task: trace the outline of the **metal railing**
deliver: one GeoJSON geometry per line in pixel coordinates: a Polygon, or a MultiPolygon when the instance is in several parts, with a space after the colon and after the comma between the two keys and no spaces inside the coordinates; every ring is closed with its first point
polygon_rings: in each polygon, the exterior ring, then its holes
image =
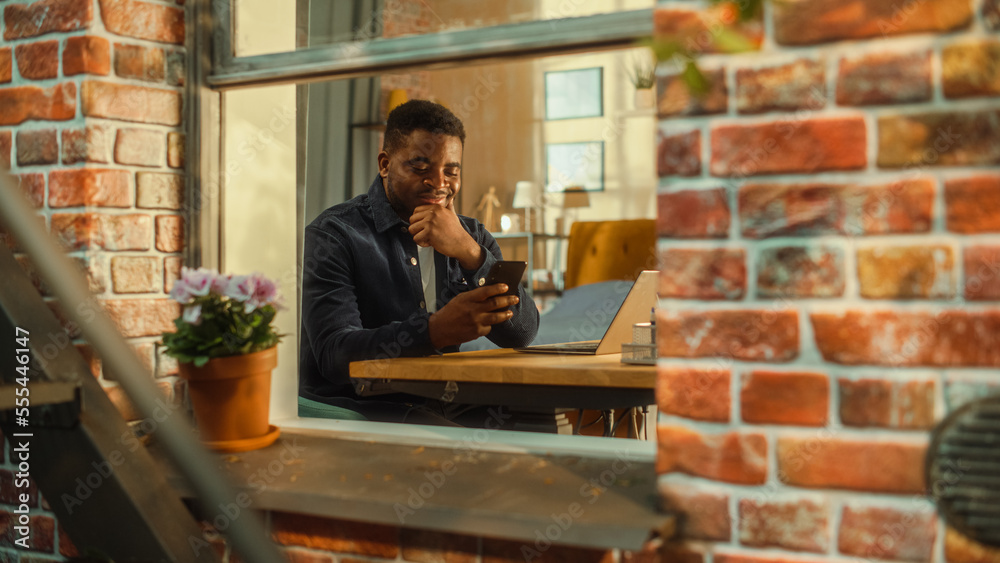
{"type": "MultiPolygon", "coordinates": [[[[67,320],[78,326],[82,337],[90,344],[101,359],[107,372],[114,373],[117,380],[141,416],[158,421],[155,436],[177,469],[188,482],[210,514],[234,504],[235,498],[230,485],[217,469],[217,462],[195,438],[192,424],[186,416],[157,416],[163,403],[153,383],[153,377],[88,290],[86,283],[65,252],[45,230],[36,213],[7,172],[0,170],[0,222],[14,239],[21,250],[27,254],[47,288],[59,302],[67,320]]],[[[255,514],[245,509],[239,517],[227,519],[228,524],[224,533],[244,560],[255,563],[270,563],[283,560],[279,550],[269,539],[255,514]]],[[[205,560],[191,556],[178,561],[205,560]]],[[[39,350],[33,348],[32,353],[38,357],[39,350]]],[[[89,405],[83,404],[83,414],[89,405]]]]}

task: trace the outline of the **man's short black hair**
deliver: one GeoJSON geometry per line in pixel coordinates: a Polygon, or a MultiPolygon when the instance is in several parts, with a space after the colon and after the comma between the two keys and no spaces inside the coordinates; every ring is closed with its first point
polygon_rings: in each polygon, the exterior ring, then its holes
{"type": "Polygon", "coordinates": [[[458,137],[464,146],[465,132],[462,121],[449,110],[440,104],[426,100],[415,99],[404,103],[392,110],[388,115],[382,150],[389,154],[393,153],[404,145],[406,137],[415,130],[423,130],[437,134],[443,134],[458,137]]]}

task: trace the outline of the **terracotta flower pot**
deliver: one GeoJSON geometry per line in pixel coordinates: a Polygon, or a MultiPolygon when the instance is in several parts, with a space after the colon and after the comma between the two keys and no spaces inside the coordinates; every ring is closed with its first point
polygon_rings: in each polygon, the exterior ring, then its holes
{"type": "Polygon", "coordinates": [[[249,354],[212,359],[200,368],[190,363],[179,363],[179,373],[188,383],[188,393],[202,440],[208,447],[222,451],[244,451],[264,447],[274,442],[280,433],[278,428],[269,425],[269,408],[271,372],[277,364],[277,346],[263,351],[249,354]]]}

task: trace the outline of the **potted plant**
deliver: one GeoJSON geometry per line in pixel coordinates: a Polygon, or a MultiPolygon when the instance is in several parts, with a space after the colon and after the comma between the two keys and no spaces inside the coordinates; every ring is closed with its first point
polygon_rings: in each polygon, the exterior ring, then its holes
{"type": "Polygon", "coordinates": [[[275,331],[272,322],[281,305],[275,283],[262,275],[223,275],[212,270],[183,268],[170,293],[170,297],[183,305],[182,316],[174,321],[176,331],[161,335],[166,354],[178,360],[180,376],[187,381],[188,394],[203,441],[211,448],[223,451],[242,451],[264,447],[277,439],[279,430],[269,424],[270,379],[272,370],[277,364],[277,344],[282,336],[275,331]]]}
{"type": "Polygon", "coordinates": [[[649,57],[635,58],[628,71],[628,77],[635,89],[635,105],[636,109],[648,109],[654,107],[655,103],[655,94],[654,90],[655,82],[655,73],[656,63],[649,57]]]}

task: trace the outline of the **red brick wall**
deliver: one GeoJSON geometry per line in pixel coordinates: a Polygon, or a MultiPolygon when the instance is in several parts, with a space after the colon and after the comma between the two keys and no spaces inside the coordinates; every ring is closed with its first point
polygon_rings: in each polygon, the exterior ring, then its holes
{"type": "MultiPolygon", "coordinates": [[[[660,65],[658,158],[661,279],[658,462],[661,500],[686,516],[682,532],[691,561],[740,562],[841,560],[846,559],[968,562],[1000,560],[1000,552],[983,552],[944,527],[926,496],[923,462],[931,427],[952,409],[978,395],[1000,392],[1000,305],[1000,43],[995,0],[803,0],[768,4],[762,19],[747,26],[751,33],[765,30],[759,52],[735,55],[706,53],[699,63],[713,83],[704,98],[688,96],[673,61],[660,65]]],[[[691,3],[660,2],[655,19],[658,34],[707,51],[717,50],[722,11],[694,12],[691,3]]]]}
{"type": "MultiPolygon", "coordinates": [[[[158,378],[165,395],[172,398],[174,365],[154,356],[154,344],[162,330],[169,330],[178,311],[165,294],[178,273],[184,244],[184,129],[182,123],[185,37],[183,1],[93,0],[11,0],[1,3],[3,43],[0,47],[0,166],[11,169],[49,230],[63,242],[88,279],[90,287],[158,378]]],[[[53,556],[73,554],[71,543],[59,530],[45,500],[32,494],[32,551],[53,556]]],[[[0,469],[3,497],[0,501],[0,529],[5,530],[0,545],[0,560],[17,559],[12,555],[12,464],[8,455],[0,469]]],[[[110,375],[101,373],[99,359],[91,360],[96,372],[127,418],[137,418],[110,375]]],[[[9,248],[18,249],[9,237],[0,235],[9,248]]],[[[33,269],[25,256],[18,257],[27,270],[33,269]]]]}

